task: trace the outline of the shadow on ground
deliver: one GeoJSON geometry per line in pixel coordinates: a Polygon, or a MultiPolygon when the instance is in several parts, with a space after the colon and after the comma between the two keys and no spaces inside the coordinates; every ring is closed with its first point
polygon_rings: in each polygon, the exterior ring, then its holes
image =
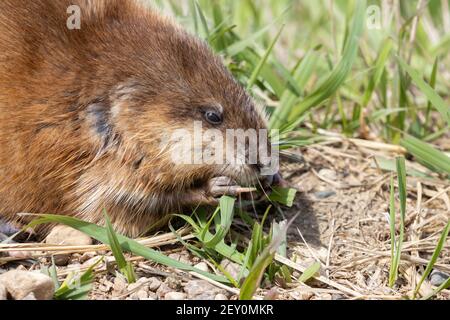
{"type": "Polygon", "coordinates": [[[321,246],[322,244],[320,237],[320,230],[316,214],[313,208],[311,199],[305,193],[298,193],[293,206],[285,211],[286,219],[292,219],[298,212],[299,214],[288,231],[288,240],[289,242],[293,241],[303,243],[301,236],[302,235],[307,243],[314,246],[321,246]]]}

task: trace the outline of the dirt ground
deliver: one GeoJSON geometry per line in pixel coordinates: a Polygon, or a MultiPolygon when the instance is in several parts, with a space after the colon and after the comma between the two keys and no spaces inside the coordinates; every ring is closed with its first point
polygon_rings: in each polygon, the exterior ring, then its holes
{"type": "MultiPolygon", "coordinates": [[[[291,228],[290,240],[293,260],[299,263],[315,258],[323,262],[322,274],[325,278],[344,286],[354,292],[334,287],[339,292],[330,291],[323,296],[318,292],[314,293],[322,298],[330,297],[357,298],[398,299],[411,294],[425,267],[450,216],[449,183],[435,179],[431,180],[408,177],[407,182],[408,191],[405,239],[399,280],[393,289],[389,288],[388,283],[390,260],[390,235],[388,217],[390,173],[378,170],[375,156],[393,157],[391,154],[344,143],[339,145],[309,147],[303,154],[311,168],[306,172],[298,175],[295,171],[290,179],[301,190],[305,200],[300,197],[296,205],[289,213],[294,214],[295,210],[302,210],[302,216],[297,219],[297,228],[291,228]],[[297,239],[301,233],[305,241],[297,239]]],[[[449,273],[450,251],[447,243],[439,261],[439,270],[449,273]]],[[[425,296],[432,291],[430,284],[424,283],[422,292],[425,296]]],[[[447,300],[450,296],[448,290],[439,297],[447,300]]],[[[288,294],[295,298],[294,290],[288,294]]],[[[308,292],[308,287],[300,290],[308,292]]],[[[418,164],[407,163],[414,167],[418,164]]]]}
{"type": "MultiPolygon", "coordinates": [[[[439,237],[450,216],[450,191],[448,180],[407,177],[408,194],[405,239],[398,280],[393,289],[388,286],[388,280],[391,254],[388,216],[390,172],[380,170],[377,157],[394,158],[402,148],[387,145],[367,144],[345,139],[335,141],[314,145],[297,151],[304,157],[303,161],[285,161],[281,170],[288,182],[299,190],[294,206],[271,214],[269,218],[279,220],[291,218],[300,213],[288,231],[288,258],[277,256],[276,259],[292,268],[294,280],[290,283],[264,284],[256,298],[269,297],[279,299],[404,299],[411,295],[437,243],[439,237]],[[321,261],[320,275],[306,284],[296,281],[302,271],[316,261],[321,261]]],[[[106,261],[98,264],[94,287],[90,294],[90,299],[237,299],[238,290],[202,279],[198,276],[158,265],[138,257],[132,257],[139,280],[137,284],[129,285],[113,271],[111,255],[104,246],[93,246],[78,250],[68,250],[72,255],[57,269],[62,280],[70,271],[84,270],[102,255],[106,256],[106,261]]],[[[148,245],[158,248],[171,257],[207,270],[219,272],[214,266],[188,253],[177,241],[170,232],[146,240],[148,245]]],[[[3,271],[10,268],[39,269],[41,265],[50,265],[50,255],[56,251],[40,252],[33,255],[36,260],[21,260],[9,257],[1,257],[3,271]]],[[[450,251],[448,240],[435,268],[444,273],[450,274],[450,251]]],[[[422,286],[421,295],[426,296],[434,289],[427,280],[422,286]]],[[[450,299],[450,291],[445,289],[437,298],[450,299]]],[[[422,169],[416,162],[407,161],[407,167],[422,169]]],[[[235,266],[231,263],[224,268],[232,274],[235,266]]]]}

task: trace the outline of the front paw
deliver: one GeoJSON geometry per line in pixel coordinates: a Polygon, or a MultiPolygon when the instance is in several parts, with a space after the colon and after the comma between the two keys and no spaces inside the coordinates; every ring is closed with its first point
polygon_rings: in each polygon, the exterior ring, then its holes
{"type": "Polygon", "coordinates": [[[231,196],[236,197],[243,193],[247,193],[252,192],[257,190],[254,188],[246,188],[242,187],[236,183],[233,179],[228,177],[224,176],[222,177],[217,177],[210,180],[207,184],[207,188],[206,192],[208,196],[215,198],[219,198],[223,196],[231,196]]]}
{"type": "Polygon", "coordinates": [[[249,193],[257,190],[253,188],[244,188],[239,185],[229,177],[217,177],[210,180],[201,188],[193,190],[183,196],[182,203],[186,205],[202,205],[217,206],[221,197],[224,196],[229,196],[236,197],[244,193],[249,193]]]}

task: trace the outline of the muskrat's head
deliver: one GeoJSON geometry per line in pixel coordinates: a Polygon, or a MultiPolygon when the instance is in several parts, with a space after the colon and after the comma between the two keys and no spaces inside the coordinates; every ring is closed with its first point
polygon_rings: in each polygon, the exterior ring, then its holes
{"type": "Polygon", "coordinates": [[[127,56],[125,66],[115,65],[111,68],[125,68],[127,76],[110,93],[109,117],[114,131],[122,144],[122,157],[129,165],[131,174],[138,176],[146,181],[160,182],[165,188],[172,189],[195,185],[219,176],[228,176],[241,185],[257,185],[259,180],[270,181],[277,172],[270,167],[274,165],[273,156],[263,113],[259,111],[250,97],[225,67],[220,58],[213,54],[206,44],[166,19],[154,16],[154,21],[147,21],[144,27],[144,22],[134,22],[134,26],[129,31],[122,47],[114,47],[115,51],[127,56]]]}

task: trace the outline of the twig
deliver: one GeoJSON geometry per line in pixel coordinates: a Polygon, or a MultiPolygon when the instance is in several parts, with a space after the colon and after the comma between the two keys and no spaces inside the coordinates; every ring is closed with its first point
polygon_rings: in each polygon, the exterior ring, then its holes
{"type": "MultiPolygon", "coordinates": [[[[314,279],[315,279],[322,282],[343,292],[354,297],[359,297],[362,295],[361,294],[338,283],[322,276],[315,276],[314,279]]],[[[284,257],[277,254],[275,257],[275,260],[288,266],[300,272],[305,272],[306,268],[303,267],[284,257]]]]}
{"type": "Polygon", "coordinates": [[[329,276],[330,258],[331,254],[331,250],[334,238],[335,226],[335,219],[333,219],[331,223],[331,233],[328,245],[326,261],[326,271],[328,278],[329,276]]]}
{"type": "Polygon", "coordinates": [[[314,259],[321,264],[323,263],[321,261],[311,248],[308,244],[303,236],[303,235],[299,229],[298,227],[297,230],[302,240],[306,246],[308,250],[314,259]]]}

